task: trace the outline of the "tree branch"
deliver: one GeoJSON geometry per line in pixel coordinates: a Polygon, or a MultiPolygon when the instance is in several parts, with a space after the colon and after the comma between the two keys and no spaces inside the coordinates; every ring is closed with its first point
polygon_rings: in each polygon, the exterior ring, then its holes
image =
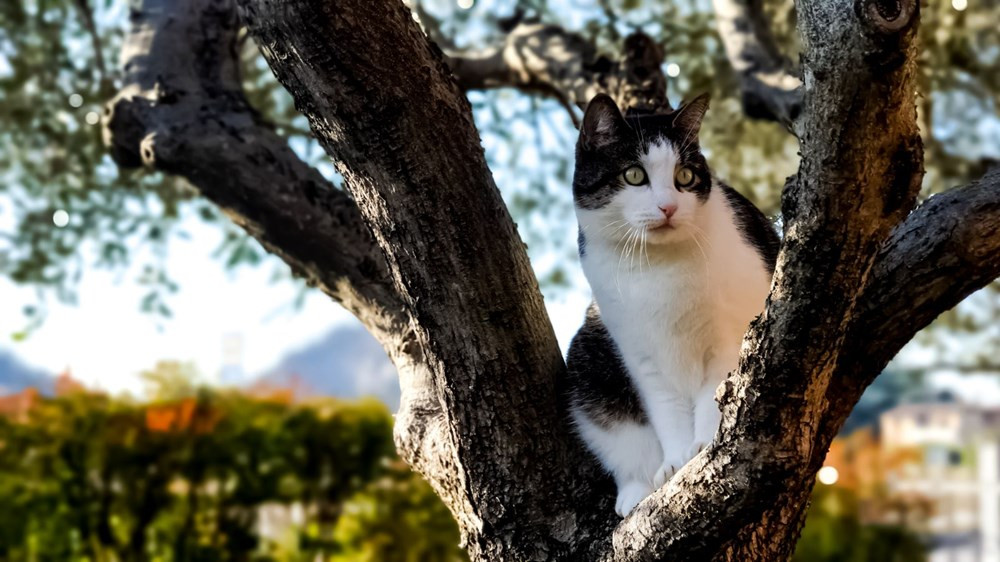
{"type": "Polygon", "coordinates": [[[328,153],[333,156],[387,260],[393,283],[411,314],[413,366],[402,376],[438,403],[441,413],[430,420],[396,420],[397,441],[405,457],[427,477],[458,519],[473,558],[533,560],[569,558],[578,549],[608,538],[612,516],[606,479],[570,433],[555,389],[565,367],[524,249],[486,165],[468,102],[439,53],[398,0],[286,1],[240,0],[240,12],[278,79],[290,91],[328,153]],[[422,435],[429,426],[441,429],[430,444],[422,435]]]}
{"type": "Polygon", "coordinates": [[[748,117],[778,121],[791,131],[793,121],[801,111],[802,101],[800,90],[801,80],[795,74],[789,61],[781,53],[770,30],[769,24],[763,10],[762,0],[713,0],[718,31],[731,66],[740,77],[743,108],[748,117]]]}
{"type": "Polygon", "coordinates": [[[831,401],[827,424],[841,424],[865,389],[902,347],[941,313],[955,306],[970,294],[1000,277],[1000,167],[991,170],[981,179],[968,185],[931,197],[900,224],[879,252],[868,283],[859,301],[860,305],[844,345],[849,351],[837,369],[840,374],[832,383],[829,395],[831,401]]]}
{"type": "Polygon", "coordinates": [[[112,79],[106,68],[101,39],[95,24],[92,10],[89,5],[88,0],[74,0],[74,3],[80,16],[82,24],[90,36],[92,48],[94,52],[94,63],[98,72],[99,85],[98,92],[103,95],[107,95],[111,92],[112,84],[112,79]]]}
{"type": "Polygon", "coordinates": [[[406,325],[402,304],[392,289],[385,263],[354,203],[294,154],[283,139],[261,123],[241,92],[236,45],[239,23],[233,3],[227,0],[145,0],[132,11],[132,26],[122,51],[125,73],[123,88],[108,105],[104,121],[106,142],[114,159],[123,167],[144,166],[183,176],[267,248],[288,263],[294,271],[349,308],[379,339],[396,338],[406,325]]]}
{"type": "MultiPolygon", "coordinates": [[[[901,347],[942,312],[954,307],[967,296],[1000,276],[1000,167],[995,167],[979,180],[968,185],[931,197],[897,227],[880,253],[862,298],[865,305],[859,312],[858,331],[888,336],[889,347],[901,347]]],[[[870,343],[863,351],[881,359],[890,359],[881,348],[870,343]]]]}
{"type": "Polygon", "coordinates": [[[447,60],[462,89],[467,90],[512,87],[528,92],[554,96],[568,103],[584,108],[591,98],[598,93],[608,93],[624,108],[630,107],[662,112],[671,110],[666,95],[666,80],[660,67],[663,60],[662,50],[651,38],[638,30],[626,37],[622,61],[614,61],[597,53],[593,45],[585,38],[555,25],[523,22],[509,32],[502,44],[482,50],[449,53],[447,60]]]}
{"type": "MultiPolygon", "coordinates": [[[[582,108],[596,93],[606,93],[614,97],[621,107],[639,107],[661,111],[670,110],[669,102],[665,102],[666,80],[660,67],[663,61],[662,49],[640,30],[627,36],[622,61],[614,61],[598,54],[594,46],[585,38],[555,25],[523,22],[511,30],[501,44],[484,49],[448,53],[448,62],[464,90],[512,87],[528,92],[554,96],[582,108]]],[[[718,30],[731,65],[739,76],[744,109],[749,117],[777,121],[790,129],[801,108],[801,81],[795,74],[789,61],[781,55],[772,35],[760,0],[714,0],[718,30]]]]}

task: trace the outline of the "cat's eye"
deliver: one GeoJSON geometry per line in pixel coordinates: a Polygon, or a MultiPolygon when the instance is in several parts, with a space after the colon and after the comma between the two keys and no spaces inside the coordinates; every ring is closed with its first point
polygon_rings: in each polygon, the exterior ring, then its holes
{"type": "Polygon", "coordinates": [[[694,173],[690,168],[684,167],[677,168],[675,175],[675,182],[680,187],[688,187],[694,182],[694,173]]]}
{"type": "Polygon", "coordinates": [[[636,186],[646,184],[648,180],[644,169],[639,166],[632,166],[623,171],[623,177],[626,183],[636,186]]]}

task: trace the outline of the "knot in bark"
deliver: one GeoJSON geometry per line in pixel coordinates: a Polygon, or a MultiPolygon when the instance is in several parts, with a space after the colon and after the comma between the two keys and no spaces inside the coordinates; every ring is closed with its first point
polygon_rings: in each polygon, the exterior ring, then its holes
{"type": "Polygon", "coordinates": [[[155,132],[150,132],[140,141],[140,154],[143,164],[151,169],[155,167],[156,159],[157,138],[155,132]]]}
{"type": "Polygon", "coordinates": [[[140,154],[140,143],[147,132],[147,125],[146,121],[151,104],[147,99],[129,93],[120,95],[108,103],[105,108],[103,139],[114,161],[122,168],[135,168],[143,165],[143,158],[140,154]]]}
{"type": "Polygon", "coordinates": [[[864,26],[866,31],[881,35],[894,35],[906,30],[914,20],[919,8],[918,0],[855,0],[855,13],[864,26]]]}

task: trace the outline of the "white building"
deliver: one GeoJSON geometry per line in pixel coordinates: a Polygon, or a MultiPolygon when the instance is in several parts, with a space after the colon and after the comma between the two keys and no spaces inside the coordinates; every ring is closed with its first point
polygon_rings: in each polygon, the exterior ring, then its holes
{"type": "Polygon", "coordinates": [[[880,418],[881,443],[884,454],[891,455],[904,451],[912,452],[908,462],[899,463],[887,478],[888,491],[895,495],[918,495],[931,501],[934,507],[933,514],[916,528],[942,546],[931,552],[931,561],[1000,562],[1000,410],[980,408],[960,403],[904,404],[886,412],[880,418]]]}

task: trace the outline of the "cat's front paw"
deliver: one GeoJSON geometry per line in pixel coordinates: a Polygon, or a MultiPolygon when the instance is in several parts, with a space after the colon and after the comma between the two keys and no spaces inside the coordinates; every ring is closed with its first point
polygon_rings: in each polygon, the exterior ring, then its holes
{"type": "Polygon", "coordinates": [[[637,481],[631,481],[619,487],[618,492],[615,509],[617,514],[623,518],[630,513],[635,506],[646,497],[651,494],[653,490],[648,484],[637,481]]]}
{"type": "Polygon", "coordinates": [[[664,461],[654,474],[653,477],[653,482],[654,488],[658,489],[664,484],[672,478],[675,473],[680,469],[683,464],[677,461],[664,461]]]}
{"type": "Polygon", "coordinates": [[[691,446],[689,450],[687,455],[689,459],[692,459],[705,449],[708,448],[712,441],[695,441],[691,446]]]}

